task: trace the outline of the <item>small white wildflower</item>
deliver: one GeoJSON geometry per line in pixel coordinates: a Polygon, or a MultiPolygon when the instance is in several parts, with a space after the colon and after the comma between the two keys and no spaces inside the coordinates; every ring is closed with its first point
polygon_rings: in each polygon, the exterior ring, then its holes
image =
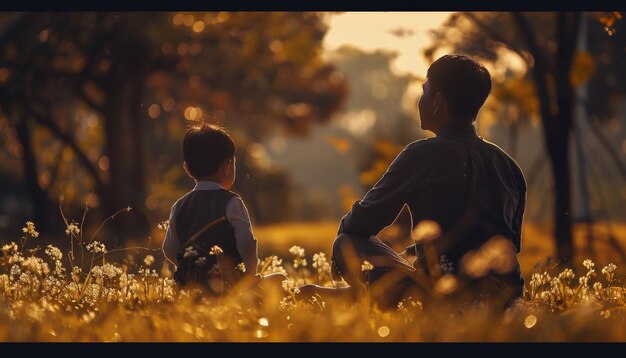
{"type": "MultiPolygon", "coordinates": [[[[561,280],[570,280],[574,278],[575,276],[572,269],[567,268],[562,272],[560,273],[558,278],[561,280]]],[[[593,267],[593,264],[592,265],[593,267]]]]}
{"type": "Polygon", "coordinates": [[[60,249],[52,245],[48,245],[46,249],[45,248],[45,253],[55,260],[61,260],[63,256],[63,255],[60,249]]]}
{"type": "Polygon", "coordinates": [[[331,266],[330,265],[326,258],[325,253],[321,252],[313,255],[313,262],[312,266],[317,269],[318,273],[330,273],[331,266]]]}
{"type": "Polygon", "coordinates": [[[305,251],[302,247],[295,245],[288,249],[290,253],[295,256],[295,258],[293,262],[293,267],[297,269],[299,267],[305,267],[307,266],[307,262],[305,258],[305,251]]]}
{"type": "Polygon", "coordinates": [[[245,263],[242,262],[240,263],[236,266],[236,270],[238,270],[245,273],[246,272],[246,268],[245,263]]]}
{"type": "Polygon", "coordinates": [[[595,266],[593,265],[595,265],[593,261],[589,259],[587,259],[583,261],[583,266],[589,270],[595,266]]]}
{"type": "Polygon", "coordinates": [[[602,291],[603,287],[603,284],[600,282],[595,282],[593,285],[593,290],[598,294],[602,291]]]}
{"type": "Polygon", "coordinates": [[[94,241],[90,243],[86,246],[86,247],[88,251],[95,254],[98,253],[105,253],[106,249],[105,245],[104,244],[99,242],[100,241],[94,241]]]}
{"type": "Polygon", "coordinates": [[[39,236],[39,232],[36,231],[34,223],[30,221],[27,221],[26,224],[27,225],[23,228],[22,229],[23,233],[25,233],[31,236],[32,237],[36,238],[39,236]]]}
{"type": "Polygon", "coordinates": [[[553,278],[550,282],[550,287],[553,289],[557,288],[558,289],[560,287],[561,283],[559,278],[553,278]]]}
{"type": "Polygon", "coordinates": [[[201,257],[199,258],[195,261],[195,264],[198,266],[203,266],[207,264],[207,260],[206,257],[201,257]]]}
{"type": "Polygon", "coordinates": [[[295,245],[289,249],[289,251],[292,255],[302,258],[306,257],[305,256],[305,251],[302,247],[295,245]]]}
{"type": "Polygon", "coordinates": [[[373,270],[374,266],[366,260],[362,263],[361,270],[365,272],[365,271],[369,271],[373,270]]]}
{"type": "Polygon", "coordinates": [[[65,269],[63,266],[61,261],[59,260],[55,260],[55,266],[54,271],[53,269],[54,274],[60,277],[65,277],[65,269]]]}
{"type": "Polygon", "coordinates": [[[161,222],[157,225],[158,229],[165,231],[168,229],[169,225],[169,220],[166,220],[161,222]]]}
{"type": "Polygon", "coordinates": [[[22,267],[31,272],[39,276],[47,275],[49,272],[49,268],[47,264],[42,259],[32,256],[25,259],[22,264],[22,267]]]}
{"type": "Polygon", "coordinates": [[[19,281],[29,284],[33,282],[31,275],[25,272],[22,272],[19,277],[19,281]]]}
{"type": "Polygon", "coordinates": [[[536,288],[541,285],[540,279],[541,281],[541,275],[538,273],[533,273],[531,277],[530,285],[532,289],[536,288]]]}
{"type": "Polygon", "coordinates": [[[585,288],[588,284],[589,278],[586,276],[584,276],[579,278],[579,283],[581,286],[585,286],[585,288]]]}
{"type": "Polygon", "coordinates": [[[102,266],[103,275],[110,279],[114,278],[119,275],[123,273],[122,269],[112,264],[107,263],[102,266]]]}
{"type": "Polygon", "coordinates": [[[146,266],[151,266],[155,261],[154,257],[151,255],[147,255],[144,259],[143,261],[146,266]]]}
{"type": "Polygon", "coordinates": [[[90,271],[92,276],[98,278],[104,277],[104,272],[101,266],[99,266],[95,265],[97,266],[92,267],[91,271],[90,271]]]}
{"type": "Polygon", "coordinates": [[[11,242],[10,244],[3,245],[2,248],[2,252],[5,254],[9,255],[13,255],[18,252],[18,247],[16,243],[15,242],[11,242]]]}
{"type": "Polygon", "coordinates": [[[133,209],[129,206],[127,206],[126,210],[125,208],[126,212],[129,212],[133,209]]]}
{"type": "Polygon", "coordinates": [[[272,256],[271,258],[271,262],[269,267],[268,270],[270,273],[281,273],[285,275],[287,274],[286,270],[282,267],[282,264],[283,260],[278,258],[277,256],[272,256]]]}
{"type": "Polygon", "coordinates": [[[10,264],[21,263],[24,261],[24,257],[23,256],[20,252],[16,252],[10,256],[9,257],[8,263],[10,264]]]}
{"type": "Polygon", "coordinates": [[[602,269],[602,274],[606,275],[610,273],[614,273],[616,271],[617,267],[615,264],[611,263],[610,263],[602,269]]]}
{"type": "Polygon", "coordinates": [[[73,222],[67,226],[67,227],[65,231],[66,235],[75,234],[73,235],[78,235],[80,232],[80,230],[78,226],[73,222]]]}
{"type": "Polygon", "coordinates": [[[609,283],[613,281],[613,277],[617,267],[615,264],[611,263],[610,263],[602,269],[602,274],[605,275],[606,278],[609,283]]]}
{"type": "Polygon", "coordinates": [[[306,267],[307,265],[307,263],[306,259],[302,258],[297,258],[294,260],[293,267],[297,269],[299,267],[306,267]]]}
{"type": "Polygon", "coordinates": [[[223,254],[223,251],[219,246],[215,245],[210,249],[209,255],[218,255],[223,254]]]}
{"type": "Polygon", "coordinates": [[[296,286],[296,283],[294,279],[290,278],[287,279],[282,281],[282,287],[286,292],[291,293],[300,293],[300,289],[296,286]]]}
{"type": "Polygon", "coordinates": [[[12,276],[16,276],[20,275],[22,271],[19,265],[13,265],[10,270],[10,275],[12,276]]]}
{"type": "Polygon", "coordinates": [[[291,296],[286,296],[282,298],[280,302],[280,308],[283,309],[287,309],[293,306],[294,304],[293,300],[291,296]]]}
{"type": "Polygon", "coordinates": [[[198,255],[198,253],[193,246],[190,246],[186,248],[184,253],[183,256],[184,258],[193,257],[198,255]]]}

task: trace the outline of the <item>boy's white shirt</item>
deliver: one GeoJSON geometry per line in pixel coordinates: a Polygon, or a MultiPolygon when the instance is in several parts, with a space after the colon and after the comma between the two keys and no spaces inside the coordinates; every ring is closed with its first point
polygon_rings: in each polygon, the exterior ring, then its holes
{"type": "MultiPolygon", "coordinates": [[[[246,206],[238,196],[234,196],[228,202],[226,206],[226,217],[229,223],[233,226],[236,242],[236,246],[241,256],[246,267],[246,271],[255,273],[258,260],[257,243],[253,233],[249,216],[246,206]]],[[[179,199],[173,204],[169,219],[169,224],[162,247],[165,257],[176,266],[177,262],[177,254],[179,250],[180,242],[173,228],[175,224],[173,219],[175,216],[179,199]]],[[[219,183],[211,181],[197,181],[195,186],[191,191],[200,190],[215,190],[224,189],[219,183]]]]}

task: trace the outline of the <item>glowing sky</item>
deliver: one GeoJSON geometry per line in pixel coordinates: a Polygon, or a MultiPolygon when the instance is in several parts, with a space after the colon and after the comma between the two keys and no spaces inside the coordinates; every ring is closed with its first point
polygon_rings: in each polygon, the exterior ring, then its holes
{"type": "Polygon", "coordinates": [[[424,47],[430,43],[430,39],[427,33],[429,29],[435,29],[449,16],[451,12],[348,12],[330,17],[329,28],[324,40],[324,45],[327,50],[333,50],[345,44],[349,44],[365,50],[385,49],[398,52],[398,55],[391,68],[399,74],[408,72],[421,77],[425,76],[428,65],[421,54],[424,47]],[[389,32],[397,30],[404,36],[396,36],[389,32]]]}

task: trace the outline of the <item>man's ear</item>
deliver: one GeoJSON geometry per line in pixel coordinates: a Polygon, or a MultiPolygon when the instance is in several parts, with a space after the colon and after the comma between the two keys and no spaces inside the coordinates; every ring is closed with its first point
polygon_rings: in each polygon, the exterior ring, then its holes
{"type": "Polygon", "coordinates": [[[433,103],[433,114],[436,114],[443,109],[444,101],[444,99],[440,92],[437,92],[435,95],[433,103]]]}
{"type": "Polygon", "coordinates": [[[190,178],[195,179],[190,172],[188,165],[186,161],[184,161],[183,166],[184,169],[186,173],[190,178]]]}

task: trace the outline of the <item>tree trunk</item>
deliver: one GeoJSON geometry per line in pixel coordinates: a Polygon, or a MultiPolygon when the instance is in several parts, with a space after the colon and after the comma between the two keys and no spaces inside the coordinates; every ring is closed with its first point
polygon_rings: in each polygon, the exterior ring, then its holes
{"type": "Polygon", "coordinates": [[[141,104],[141,97],[143,81],[137,74],[126,76],[127,71],[121,71],[124,75],[116,76],[119,81],[112,81],[106,92],[107,103],[103,114],[105,118],[106,148],[106,154],[109,159],[109,181],[103,202],[106,216],[111,215],[120,210],[129,206],[133,209],[128,213],[124,212],[112,221],[112,228],[118,244],[122,244],[126,238],[143,239],[149,234],[149,226],[145,218],[145,194],[144,169],[142,144],[134,141],[142,139],[139,119],[141,104]]]}
{"type": "Polygon", "coordinates": [[[512,13],[513,19],[527,42],[531,53],[535,60],[535,65],[531,68],[540,104],[540,111],[544,132],[545,143],[552,166],[555,192],[554,215],[557,250],[556,255],[559,260],[572,260],[574,250],[570,212],[571,208],[571,201],[569,149],[569,140],[573,119],[573,90],[569,78],[580,21],[580,13],[557,13],[557,38],[558,50],[551,66],[546,56],[537,43],[532,28],[524,15],[520,13],[512,13]],[[548,85],[550,79],[554,79],[555,95],[551,95],[548,85]]]}
{"type": "Polygon", "coordinates": [[[31,135],[26,118],[22,118],[15,124],[16,133],[22,147],[22,160],[24,167],[24,175],[25,181],[31,200],[33,206],[34,216],[32,219],[35,223],[39,231],[48,233],[52,227],[51,213],[53,212],[53,203],[39,184],[38,179],[38,174],[35,155],[32,146],[31,135]]]}
{"type": "Polygon", "coordinates": [[[571,190],[569,148],[570,136],[574,119],[574,90],[570,80],[570,74],[577,43],[580,20],[580,13],[573,13],[559,13],[557,21],[557,32],[558,48],[554,67],[558,113],[553,134],[553,139],[555,146],[551,151],[556,190],[555,221],[555,233],[557,245],[558,258],[563,260],[568,259],[573,261],[574,245],[572,233],[571,204],[571,190]]]}
{"type": "Polygon", "coordinates": [[[551,135],[546,135],[546,143],[552,167],[552,171],[554,180],[553,184],[555,191],[554,214],[556,246],[557,252],[557,258],[561,260],[571,260],[574,252],[572,236],[571,215],[570,217],[571,201],[570,165],[569,158],[569,131],[563,133],[555,132],[551,135]]]}

